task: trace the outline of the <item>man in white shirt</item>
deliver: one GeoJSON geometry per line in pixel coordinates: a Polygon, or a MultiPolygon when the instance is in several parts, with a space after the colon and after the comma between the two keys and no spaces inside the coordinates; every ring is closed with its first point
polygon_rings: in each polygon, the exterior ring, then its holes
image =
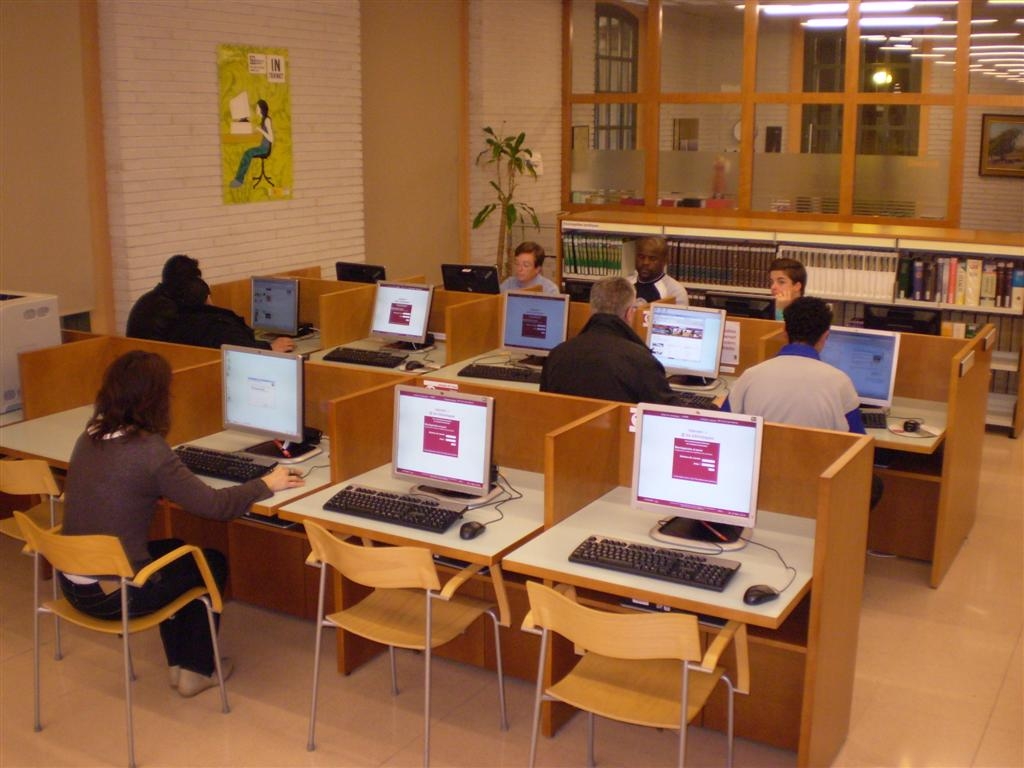
{"type": "Polygon", "coordinates": [[[503,281],[500,287],[501,292],[506,292],[510,290],[523,290],[539,286],[543,294],[555,295],[560,292],[557,286],[553,282],[542,275],[541,270],[546,255],[542,246],[534,242],[526,241],[515,248],[513,266],[514,274],[503,281]]]}
{"type": "Polygon", "coordinates": [[[636,270],[628,279],[636,287],[637,297],[649,303],[672,297],[677,305],[688,306],[688,296],[685,287],[666,273],[668,250],[666,239],[657,235],[639,239],[636,243],[636,252],[635,256],[636,270]]]}

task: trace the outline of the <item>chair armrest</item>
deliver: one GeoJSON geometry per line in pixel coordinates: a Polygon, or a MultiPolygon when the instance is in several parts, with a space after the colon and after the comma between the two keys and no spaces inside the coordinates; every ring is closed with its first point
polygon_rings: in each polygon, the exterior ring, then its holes
{"type": "Polygon", "coordinates": [[[474,564],[469,564],[463,568],[446,582],[437,597],[446,601],[451,599],[457,590],[472,577],[478,574],[486,566],[474,564]]]}
{"type": "Polygon", "coordinates": [[[149,563],[138,571],[129,583],[133,586],[141,587],[157,572],[171,562],[189,555],[193,557],[200,572],[202,579],[211,599],[213,610],[218,613],[222,612],[223,604],[220,592],[210,570],[204,554],[198,546],[185,544],[149,563]]]}
{"type": "Polygon", "coordinates": [[[732,642],[735,649],[737,672],[737,678],[734,682],[736,691],[745,694],[749,693],[750,678],[748,637],[746,624],[737,621],[731,620],[719,631],[702,658],[701,669],[711,672],[717,666],[721,655],[732,642]]]}
{"type": "MultiPolygon", "coordinates": [[[[577,597],[576,589],[574,585],[559,583],[552,586],[555,591],[560,593],[574,602],[578,602],[577,597]]],[[[541,635],[543,631],[536,627],[532,617],[532,609],[525,614],[521,627],[521,631],[537,635],[541,635]]]]}

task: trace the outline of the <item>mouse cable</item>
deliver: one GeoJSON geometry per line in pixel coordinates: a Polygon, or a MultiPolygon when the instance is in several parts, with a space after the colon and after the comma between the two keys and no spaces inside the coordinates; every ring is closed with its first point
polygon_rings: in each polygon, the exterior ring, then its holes
{"type": "Polygon", "coordinates": [[[493,506],[498,516],[494,519],[482,522],[484,526],[503,520],[504,514],[501,508],[503,504],[511,501],[515,501],[523,497],[523,493],[513,487],[504,475],[499,472],[497,485],[501,488],[505,495],[493,501],[480,505],[469,507],[468,510],[480,509],[489,506],[493,506]]]}
{"type": "Polygon", "coordinates": [[[301,479],[304,479],[310,475],[314,471],[317,469],[325,468],[323,469],[329,468],[329,465],[314,465],[304,472],[296,472],[297,476],[301,479]]]}
{"type": "Polygon", "coordinates": [[[778,590],[779,594],[785,592],[794,582],[797,575],[797,569],[793,566],[789,565],[779,551],[773,547],[756,541],[752,538],[746,538],[740,537],[749,544],[753,544],[773,552],[782,564],[785,570],[791,573],[789,580],[782,588],[778,590]]]}

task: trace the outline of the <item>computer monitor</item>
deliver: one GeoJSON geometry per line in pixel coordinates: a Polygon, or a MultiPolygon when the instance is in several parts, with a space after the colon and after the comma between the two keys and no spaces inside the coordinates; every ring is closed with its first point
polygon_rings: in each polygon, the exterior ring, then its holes
{"type": "Polygon", "coordinates": [[[222,395],[224,428],[236,430],[270,438],[270,440],[246,448],[243,452],[272,457],[283,463],[301,461],[321,452],[318,447],[303,442],[304,432],[303,407],[304,403],[303,376],[303,361],[300,355],[279,353],[263,349],[222,345],[222,395]]]}
{"type": "Polygon", "coordinates": [[[445,263],[441,265],[444,289],[448,291],[493,294],[499,294],[500,286],[497,267],[490,265],[445,263]]]}
{"type": "Polygon", "coordinates": [[[877,305],[865,305],[863,321],[865,329],[882,330],[937,335],[941,335],[941,312],[937,309],[924,309],[909,307],[877,305]]]}
{"type": "Polygon", "coordinates": [[[637,408],[631,500],[632,508],[655,512],[661,518],[670,517],[670,521],[661,525],[655,538],[705,549],[737,549],[745,544],[739,537],[743,529],[755,527],[763,425],[762,417],[663,405],[640,403],[637,408]]]}
{"type": "Polygon", "coordinates": [[[297,278],[270,277],[252,277],[251,282],[251,308],[252,326],[255,331],[280,335],[293,336],[298,335],[299,323],[299,284],[297,278]]]}
{"type": "Polygon", "coordinates": [[[543,365],[543,360],[553,348],[567,339],[569,296],[565,294],[545,294],[534,291],[510,291],[504,294],[504,306],[502,326],[502,349],[511,353],[526,353],[527,357],[516,362],[528,365],[543,365]]]}
{"type": "Polygon", "coordinates": [[[428,324],[434,285],[380,281],[377,285],[370,332],[371,336],[405,347],[425,345],[428,339],[428,324]]]}
{"type": "Polygon", "coordinates": [[[706,292],[704,306],[709,308],[725,310],[728,315],[753,318],[774,319],[775,315],[774,299],[762,296],[706,292]]]}
{"type": "Polygon", "coordinates": [[[570,296],[571,301],[589,303],[591,291],[595,281],[591,280],[563,278],[563,292],[570,296]]]}
{"type": "Polygon", "coordinates": [[[395,386],[394,425],[392,459],[392,473],[395,478],[414,482],[414,491],[477,503],[500,491],[492,483],[491,456],[494,402],[492,397],[447,390],[434,390],[405,385],[395,386]]]}
{"type": "Polygon", "coordinates": [[[367,283],[375,283],[386,278],[386,268],[381,265],[351,262],[336,261],[336,276],[338,281],[345,281],[367,283]]]}
{"type": "Polygon", "coordinates": [[[664,367],[672,383],[690,387],[712,387],[717,379],[725,328],[725,311],[720,309],[693,307],[683,307],[672,304],[655,303],[650,305],[650,319],[646,344],[664,367]]]}
{"type": "Polygon", "coordinates": [[[892,404],[901,336],[897,332],[848,327],[833,326],[820,355],[821,359],[845,372],[851,379],[862,405],[888,408],[892,404]]]}

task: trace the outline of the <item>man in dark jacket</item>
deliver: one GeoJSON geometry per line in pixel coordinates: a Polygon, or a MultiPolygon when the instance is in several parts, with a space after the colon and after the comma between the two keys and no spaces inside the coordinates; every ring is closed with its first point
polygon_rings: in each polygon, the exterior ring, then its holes
{"type": "Polygon", "coordinates": [[[553,349],[545,363],[541,378],[540,391],[626,402],[672,403],[674,397],[663,367],[630,326],[636,307],[636,291],[628,280],[622,277],[609,277],[594,283],[590,298],[592,315],[580,334],[553,349]]]}
{"type": "Polygon", "coordinates": [[[216,348],[224,344],[271,349],[280,352],[291,352],[294,348],[294,340],[284,336],[277,337],[270,343],[256,339],[253,329],[248,326],[243,318],[229,309],[215,306],[208,303],[210,292],[208,285],[200,277],[194,277],[182,286],[175,294],[179,304],[179,313],[165,340],[177,343],[216,348]]]}
{"type": "Polygon", "coordinates": [[[201,278],[201,272],[197,260],[183,254],[177,254],[168,259],[163,268],[161,282],[151,290],[140,297],[133,306],[128,317],[126,331],[126,336],[163,341],[169,341],[168,333],[178,318],[180,307],[176,297],[182,286],[192,279],[201,278]]]}

